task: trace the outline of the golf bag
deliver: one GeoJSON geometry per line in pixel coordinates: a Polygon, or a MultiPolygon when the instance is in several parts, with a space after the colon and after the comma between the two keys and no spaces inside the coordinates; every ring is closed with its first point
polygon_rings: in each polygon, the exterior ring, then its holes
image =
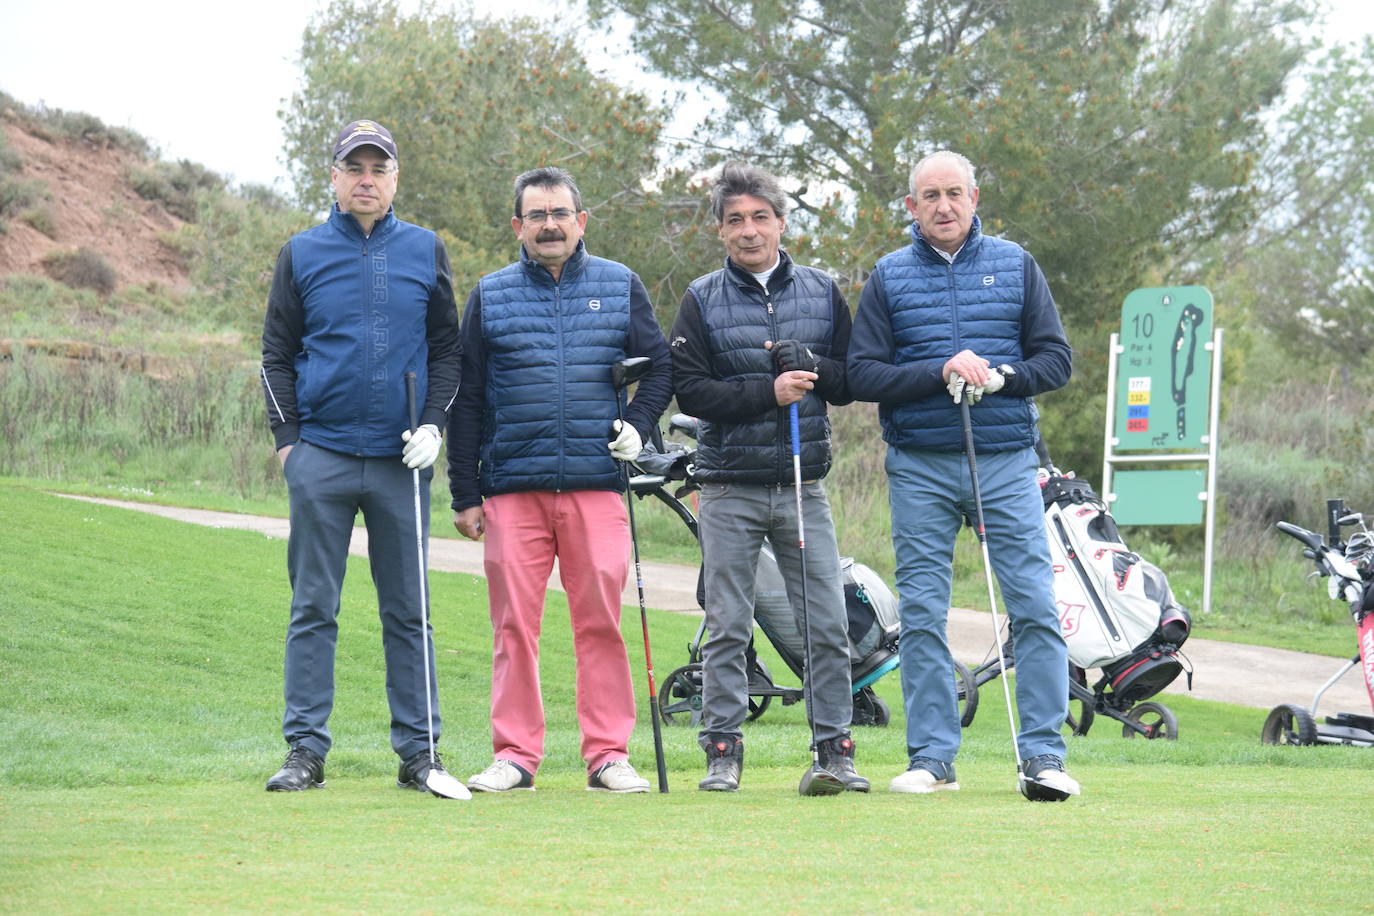
{"type": "MultiPolygon", "coordinates": [[[[897,665],[897,645],[900,626],[897,613],[897,599],[878,574],[868,567],[847,557],[841,557],[841,565],[848,622],[848,634],[853,688],[856,692],[870,684],[897,665]]],[[[797,677],[802,677],[804,653],[803,635],[787,595],[786,586],[770,546],[765,544],[760,557],[756,585],[754,613],[755,621],[779,655],[797,677]]]]}
{"type": "Polygon", "coordinates": [[[1054,590],[1060,622],[1071,662],[1082,668],[1100,668],[1104,676],[1093,689],[1123,709],[1162,691],[1186,670],[1192,676],[1178,650],[1189,634],[1192,621],[1187,611],[1176,602],[1163,571],[1127,548],[1105,504],[1086,481],[1052,474],[1042,481],[1046,528],[1054,574],[1054,590]]]}

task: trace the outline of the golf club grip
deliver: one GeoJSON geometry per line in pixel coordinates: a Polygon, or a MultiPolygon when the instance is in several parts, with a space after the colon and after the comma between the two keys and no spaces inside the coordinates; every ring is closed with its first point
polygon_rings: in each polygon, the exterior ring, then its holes
{"type": "Polygon", "coordinates": [[[979,540],[983,540],[985,531],[978,474],[977,469],[969,403],[966,397],[961,400],[959,405],[961,414],[964,447],[970,472],[970,484],[975,508],[976,520],[976,533],[979,540]]]}
{"type": "Polygon", "coordinates": [[[417,427],[417,419],[416,396],[415,388],[416,376],[414,372],[406,372],[404,376],[406,389],[409,424],[409,430],[413,435],[417,427]]]}
{"type": "Polygon", "coordinates": [[[789,407],[790,430],[792,449],[792,453],[794,457],[800,455],[799,418],[798,402],[793,402],[789,407]]]}

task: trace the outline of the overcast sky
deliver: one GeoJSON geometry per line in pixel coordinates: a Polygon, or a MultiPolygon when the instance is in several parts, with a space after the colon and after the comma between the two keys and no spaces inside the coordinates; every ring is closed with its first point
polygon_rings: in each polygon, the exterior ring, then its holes
{"type": "MultiPolygon", "coordinates": [[[[284,192],[290,190],[280,152],[283,141],[277,111],[298,85],[295,61],[303,28],[325,0],[236,0],[230,3],[202,3],[183,0],[67,0],[4,0],[4,14],[0,22],[0,88],[25,104],[88,112],[110,125],[129,127],[153,142],[167,159],[188,158],[242,182],[268,184],[284,192]]],[[[1374,3],[1369,0],[1334,0],[1327,34],[1345,38],[1374,33],[1374,3]]],[[[530,14],[544,19],[572,4],[541,0],[475,0],[476,11],[489,15],[530,14]]],[[[616,71],[624,67],[595,42],[584,49],[595,68],[616,71]]]]}

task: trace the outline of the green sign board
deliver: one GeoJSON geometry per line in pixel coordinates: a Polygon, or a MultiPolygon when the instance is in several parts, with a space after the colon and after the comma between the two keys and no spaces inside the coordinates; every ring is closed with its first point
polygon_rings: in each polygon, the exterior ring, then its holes
{"type": "Polygon", "coordinates": [[[1115,498],[1110,505],[1111,513],[1120,525],[1173,525],[1198,524],[1202,522],[1206,487],[1205,471],[1201,469],[1183,469],[1179,470],[1148,470],[1118,471],[1113,474],[1111,486],[1115,498]]]}
{"type": "Polygon", "coordinates": [[[1213,303],[1209,290],[1199,286],[1136,289],[1128,295],[1123,303],[1116,385],[1115,425],[1116,449],[1126,451],[1157,451],[1202,448],[1208,429],[1210,393],[1212,319],[1213,303]]]}

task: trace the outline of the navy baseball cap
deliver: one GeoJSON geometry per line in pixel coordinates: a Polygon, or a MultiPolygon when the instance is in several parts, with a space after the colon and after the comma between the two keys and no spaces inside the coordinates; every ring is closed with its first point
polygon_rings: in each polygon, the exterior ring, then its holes
{"type": "Polygon", "coordinates": [[[341,160],[357,148],[368,145],[377,147],[392,159],[398,159],[396,144],[389,131],[377,122],[369,120],[355,120],[343,127],[338,136],[334,149],[334,160],[341,160]]]}

